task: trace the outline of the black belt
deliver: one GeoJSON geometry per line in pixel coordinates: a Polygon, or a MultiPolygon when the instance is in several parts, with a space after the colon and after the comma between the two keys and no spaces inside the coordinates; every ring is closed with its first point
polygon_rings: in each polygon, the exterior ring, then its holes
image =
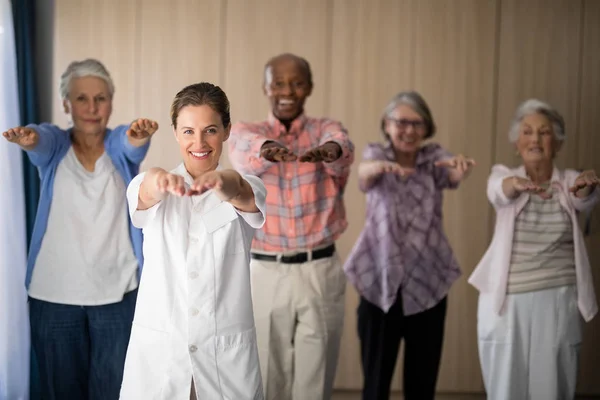
{"type": "MultiPolygon", "coordinates": [[[[308,253],[304,252],[305,253],[298,253],[294,255],[288,256],[282,255],[278,260],[278,256],[274,255],[268,255],[255,253],[251,253],[251,257],[256,260],[278,262],[288,264],[297,264],[304,263],[309,261],[308,253]]],[[[335,245],[334,244],[318,250],[312,251],[312,256],[311,260],[316,260],[333,256],[335,252],[335,245]]]]}

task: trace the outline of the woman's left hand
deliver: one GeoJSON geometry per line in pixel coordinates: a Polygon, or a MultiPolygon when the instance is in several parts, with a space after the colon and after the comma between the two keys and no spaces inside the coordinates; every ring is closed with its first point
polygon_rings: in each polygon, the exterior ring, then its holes
{"type": "Polygon", "coordinates": [[[134,121],[130,126],[126,133],[129,138],[135,140],[142,140],[150,138],[158,129],[158,122],[149,119],[141,118],[134,121]]]}
{"type": "Polygon", "coordinates": [[[570,189],[570,191],[582,197],[589,195],[600,183],[600,179],[594,170],[586,170],[581,173],[575,180],[573,185],[570,189]]]}
{"type": "Polygon", "coordinates": [[[234,170],[222,170],[218,171],[212,171],[205,173],[196,179],[192,184],[187,194],[190,195],[198,195],[212,189],[218,197],[224,202],[228,202],[236,208],[241,211],[254,213],[259,211],[256,205],[253,190],[249,183],[245,181],[239,173],[234,170]]]}
{"type": "Polygon", "coordinates": [[[457,155],[457,156],[447,159],[437,161],[434,165],[437,167],[443,167],[451,169],[450,174],[450,179],[453,181],[459,181],[463,179],[471,170],[476,164],[474,160],[471,158],[466,157],[462,155],[457,155]]]}
{"type": "Polygon", "coordinates": [[[228,201],[239,195],[241,190],[241,184],[240,180],[225,171],[211,171],[203,174],[193,182],[187,194],[190,195],[199,195],[207,191],[212,189],[222,201],[228,201]]]}

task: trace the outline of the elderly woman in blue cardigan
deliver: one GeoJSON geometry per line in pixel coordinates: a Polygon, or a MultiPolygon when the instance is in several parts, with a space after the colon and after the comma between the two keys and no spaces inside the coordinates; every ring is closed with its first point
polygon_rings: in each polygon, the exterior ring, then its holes
{"type": "Polygon", "coordinates": [[[126,209],[126,187],[139,170],[139,166],[148,151],[151,136],[158,128],[157,122],[141,118],[128,125],[121,125],[112,130],[107,127],[111,114],[114,84],[106,68],[98,60],[89,59],[71,63],[61,77],[60,90],[64,110],[69,118],[70,128],[65,130],[50,124],[32,125],[10,129],[2,134],[7,140],[20,146],[40,172],[41,194],[29,252],[26,281],[29,296],[32,344],[38,363],[42,390],[46,399],[118,399],[126,352],[135,305],[139,274],[142,264],[142,233],[131,225],[126,209]]]}

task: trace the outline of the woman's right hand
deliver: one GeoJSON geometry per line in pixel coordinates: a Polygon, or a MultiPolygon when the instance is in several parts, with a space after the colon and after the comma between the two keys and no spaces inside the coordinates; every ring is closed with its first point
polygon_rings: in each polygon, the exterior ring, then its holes
{"type": "Polygon", "coordinates": [[[183,177],[166,171],[162,169],[155,169],[153,180],[154,180],[154,184],[158,192],[162,194],[172,194],[178,196],[183,196],[186,192],[184,181],[183,177]]]}
{"type": "Polygon", "coordinates": [[[37,132],[33,129],[25,127],[17,127],[9,129],[2,134],[8,141],[16,144],[20,146],[25,150],[32,150],[37,144],[39,140],[39,136],[37,132]]]}
{"type": "Polygon", "coordinates": [[[183,196],[186,191],[184,184],[184,177],[170,173],[161,168],[151,168],[146,173],[139,189],[138,196],[138,209],[143,210],[148,209],[164,199],[168,193],[178,196],[183,196]]]}
{"type": "Polygon", "coordinates": [[[365,161],[361,162],[358,169],[359,179],[359,185],[363,191],[367,190],[378,180],[380,176],[386,173],[393,173],[403,177],[414,173],[414,168],[405,168],[394,162],[382,160],[378,160],[374,161],[365,161]]]}
{"type": "Polygon", "coordinates": [[[379,175],[386,173],[393,173],[397,174],[401,176],[406,176],[411,174],[414,172],[414,168],[406,168],[395,162],[387,161],[375,161],[374,166],[376,174],[379,175]]]}

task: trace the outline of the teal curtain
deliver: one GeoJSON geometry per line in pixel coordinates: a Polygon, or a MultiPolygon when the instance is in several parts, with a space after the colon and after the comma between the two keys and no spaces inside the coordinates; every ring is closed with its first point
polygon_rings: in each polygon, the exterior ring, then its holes
{"type": "MultiPolygon", "coordinates": [[[[35,56],[33,39],[35,38],[35,19],[34,0],[11,0],[15,33],[15,41],[17,57],[17,65],[20,117],[20,124],[39,123],[38,116],[38,98],[36,93],[35,70],[35,56]]],[[[40,187],[38,171],[29,161],[25,153],[23,152],[24,189],[27,231],[27,246],[29,247],[30,240],[37,209],[40,187]]],[[[30,386],[30,400],[38,400],[42,399],[39,381],[39,376],[35,357],[32,350],[31,355],[30,386]]]]}
{"type": "MultiPolygon", "coordinates": [[[[38,118],[38,109],[35,76],[34,43],[35,15],[34,10],[35,4],[33,0],[12,0],[17,60],[18,84],[20,108],[20,117],[21,125],[40,122],[38,118]]],[[[28,244],[30,240],[38,204],[40,185],[38,171],[29,161],[25,153],[23,153],[23,160],[25,189],[28,244]]]]}

